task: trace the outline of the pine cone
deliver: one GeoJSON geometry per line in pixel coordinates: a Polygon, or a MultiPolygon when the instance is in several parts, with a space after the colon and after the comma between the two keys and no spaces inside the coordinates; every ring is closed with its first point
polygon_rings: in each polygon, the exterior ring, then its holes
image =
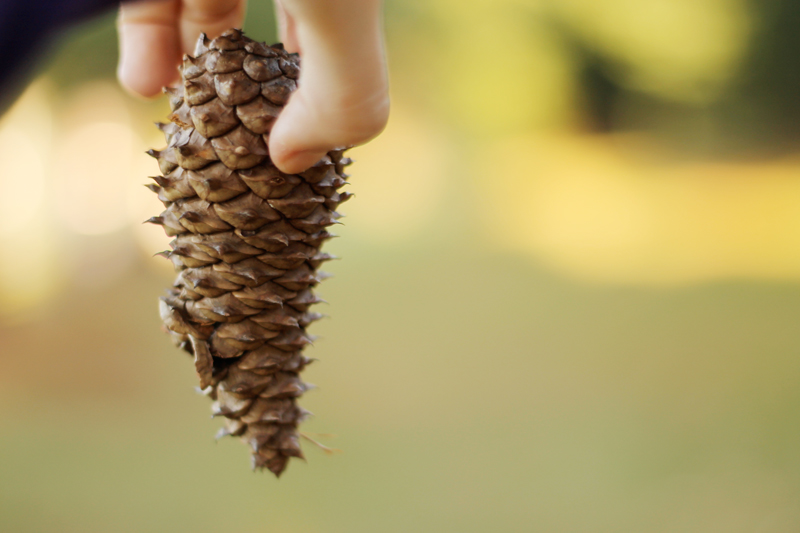
{"type": "Polygon", "coordinates": [[[164,255],[172,261],[178,274],[174,286],[160,302],[161,319],[176,345],[192,355],[202,391],[214,400],[212,414],[225,417],[225,426],[218,436],[240,436],[252,449],[253,469],[266,468],[280,476],[290,457],[302,457],[296,426],[309,414],[295,403],[307,388],[298,374],[310,361],[301,350],[314,339],[305,329],[322,315],[308,310],[311,305],[321,301],[311,290],[326,275],[316,269],[332,257],[319,249],[332,235],[326,230],[340,218],[335,208],[350,195],[337,190],[345,184],[344,167],[350,163],[340,150],[331,152],[313,167],[298,175],[283,174],[272,163],[266,146],[271,126],[296,85],[300,59],[278,45],[268,46],[245,37],[240,30],[231,30],[212,40],[201,34],[194,56],[184,56],[181,87],[167,90],[172,111],[169,124],[159,124],[169,146],[162,150],[148,152],[158,160],[161,173],[150,186],[167,209],[149,222],[162,225],[167,235],[175,237],[164,255]]]}

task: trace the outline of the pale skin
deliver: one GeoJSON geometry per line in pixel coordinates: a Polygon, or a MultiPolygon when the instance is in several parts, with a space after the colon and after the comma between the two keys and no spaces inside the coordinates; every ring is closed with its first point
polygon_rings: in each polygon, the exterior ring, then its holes
{"type": "MultiPolygon", "coordinates": [[[[269,140],[270,157],[278,168],[287,173],[298,173],[310,167],[331,149],[361,144],[375,137],[387,124],[389,109],[388,85],[382,29],[380,0],[275,0],[279,24],[279,35],[287,50],[301,53],[302,70],[297,89],[274,125],[269,140]]],[[[118,19],[120,43],[119,81],[130,92],[147,97],[160,94],[162,87],[178,81],[177,66],[185,52],[191,54],[198,36],[202,32],[213,38],[229,28],[242,27],[246,0],[145,0],[122,4],[118,19]]]]}

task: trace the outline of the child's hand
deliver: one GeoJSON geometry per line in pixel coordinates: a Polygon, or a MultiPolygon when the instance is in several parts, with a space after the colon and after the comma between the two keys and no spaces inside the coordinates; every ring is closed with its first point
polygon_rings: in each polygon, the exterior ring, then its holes
{"type": "MultiPolygon", "coordinates": [[[[289,52],[301,52],[302,68],[299,86],[274,126],[269,139],[270,157],[283,172],[296,173],[305,170],[332,148],[354,145],[368,141],[382,130],[388,118],[389,102],[381,19],[381,0],[276,0],[280,24],[280,37],[289,52]]],[[[118,72],[120,82],[130,91],[145,96],[159,94],[161,87],[177,81],[177,67],[183,53],[192,53],[197,38],[202,31],[213,37],[230,28],[241,27],[244,14],[244,0],[145,0],[122,4],[119,18],[120,50],[121,57],[118,72]]]]}

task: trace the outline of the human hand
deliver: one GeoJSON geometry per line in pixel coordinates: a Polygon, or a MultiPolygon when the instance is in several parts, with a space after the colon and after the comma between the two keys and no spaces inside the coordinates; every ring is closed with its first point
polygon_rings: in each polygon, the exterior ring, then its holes
{"type": "MultiPolygon", "coordinates": [[[[275,0],[279,23],[280,38],[289,52],[300,52],[303,66],[297,88],[274,125],[269,138],[270,157],[278,168],[287,173],[298,173],[310,167],[331,149],[361,144],[376,136],[387,123],[389,109],[388,86],[382,30],[380,0],[275,0]]],[[[119,80],[127,90],[143,96],[153,96],[178,79],[177,67],[183,54],[192,52],[201,31],[213,38],[227,29],[242,26],[246,0],[143,0],[121,4],[118,22],[120,45],[119,80]]]]}

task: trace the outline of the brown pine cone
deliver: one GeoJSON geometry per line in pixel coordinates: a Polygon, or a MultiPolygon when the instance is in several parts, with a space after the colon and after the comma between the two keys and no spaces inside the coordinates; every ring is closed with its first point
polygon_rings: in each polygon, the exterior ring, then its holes
{"type": "Polygon", "coordinates": [[[160,302],[161,317],[174,342],[193,356],[202,391],[214,400],[213,413],[226,419],[220,434],[238,436],[252,447],[253,468],[266,468],[280,476],[290,457],[302,457],[296,426],[309,414],[295,403],[307,388],[298,374],[311,361],[302,355],[303,348],[314,340],[305,329],[322,316],[308,309],[320,300],[311,289],[327,276],[316,268],[333,257],[320,251],[321,244],[333,236],[325,229],[338,221],[337,206],[351,195],[337,191],[346,183],[344,169],[351,161],[335,150],[307,171],[293,176],[281,172],[270,162],[267,139],[273,123],[295,87],[299,69],[299,56],[287,53],[281,45],[268,46],[245,37],[240,30],[229,30],[213,41],[201,34],[193,57],[186,56],[180,69],[183,85],[167,91],[172,111],[169,124],[159,124],[169,145],[163,150],[148,152],[157,159],[162,173],[150,186],[167,209],[149,222],[162,225],[167,235],[175,237],[164,255],[172,261],[178,274],[173,288],[160,302]]]}

